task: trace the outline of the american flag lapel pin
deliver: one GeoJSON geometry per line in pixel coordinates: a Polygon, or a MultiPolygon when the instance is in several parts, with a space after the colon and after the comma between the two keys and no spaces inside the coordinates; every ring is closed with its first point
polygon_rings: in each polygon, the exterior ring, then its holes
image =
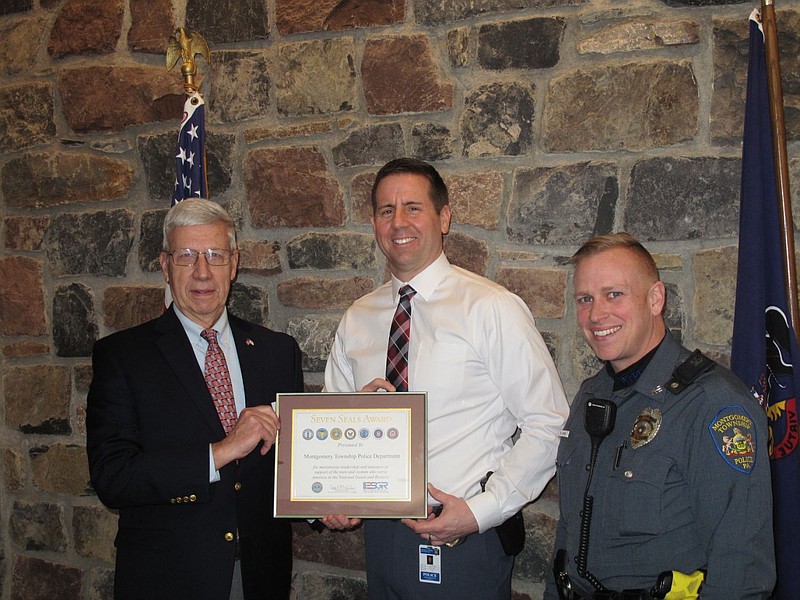
{"type": "Polygon", "coordinates": [[[253,341],[249,338],[248,337],[245,341],[245,344],[248,346],[253,346],[255,345],[253,341]]]}

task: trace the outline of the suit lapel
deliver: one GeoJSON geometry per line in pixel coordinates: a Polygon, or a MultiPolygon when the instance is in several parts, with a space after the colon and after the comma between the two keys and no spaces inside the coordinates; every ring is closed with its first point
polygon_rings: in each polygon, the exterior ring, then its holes
{"type": "Polygon", "coordinates": [[[240,365],[245,395],[246,406],[253,406],[259,403],[265,393],[263,385],[264,378],[260,375],[266,367],[264,347],[257,349],[254,341],[250,336],[252,335],[251,326],[246,322],[231,316],[229,312],[228,318],[235,344],[240,365]]]}
{"type": "Polygon", "coordinates": [[[156,329],[161,334],[156,343],[165,360],[177,377],[190,399],[214,433],[221,439],[224,435],[224,430],[221,424],[192,347],[182,326],[171,307],[157,320],[156,329]]]}

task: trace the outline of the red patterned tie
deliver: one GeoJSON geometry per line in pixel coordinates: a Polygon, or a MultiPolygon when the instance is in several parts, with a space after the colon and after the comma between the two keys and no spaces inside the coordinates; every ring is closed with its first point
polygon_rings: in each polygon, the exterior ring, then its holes
{"type": "Polygon", "coordinates": [[[201,331],[201,336],[208,341],[208,347],[205,357],[205,379],[221,422],[227,435],[236,423],[237,415],[230,375],[225,357],[217,341],[217,331],[210,329],[201,331]]]}
{"type": "Polygon", "coordinates": [[[388,346],[386,376],[387,380],[393,384],[397,391],[403,392],[408,391],[408,354],[410,339],[411,315],[411,300],[417,292],[409,285],[405,285],[399,289],[400,299],[391,326],[388,346]]]}

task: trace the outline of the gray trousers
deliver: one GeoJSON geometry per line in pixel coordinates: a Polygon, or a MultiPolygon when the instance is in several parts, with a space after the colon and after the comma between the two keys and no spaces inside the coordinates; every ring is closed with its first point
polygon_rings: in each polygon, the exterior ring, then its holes
{"type": "Polygon", "coordinates": [[[370,600],[502,600],[509,600],[511,596],[511,575],[514,558],[505,554],[494,529],[481,534],[472,534],[460,545],[455,548],[441,547],[442,584],[423,583],[419,581],[419,545],[425,543],[423,539],[398,521],[384,520],[366,520],[365,525],[365,546],[368,595],[370,600]]]}

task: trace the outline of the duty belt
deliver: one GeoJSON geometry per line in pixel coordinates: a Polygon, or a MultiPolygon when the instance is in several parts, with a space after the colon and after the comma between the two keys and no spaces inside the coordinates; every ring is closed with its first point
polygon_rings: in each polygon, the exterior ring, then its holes
{"type": "Polygon", "coordinates": [[[658,600],[662,599],[675,600],[690,600],[698,598],[705,576],[705,571],[698,570],[688,574],[677,571],[665,571],[659,575],[654,587],[641,589],[631,589],[620,591],[602,590],[586,593],[574,586],[566,570],[566,552],[562,549],[557,552],[553,567],[557,590],[560,600],[658,600]]]}

